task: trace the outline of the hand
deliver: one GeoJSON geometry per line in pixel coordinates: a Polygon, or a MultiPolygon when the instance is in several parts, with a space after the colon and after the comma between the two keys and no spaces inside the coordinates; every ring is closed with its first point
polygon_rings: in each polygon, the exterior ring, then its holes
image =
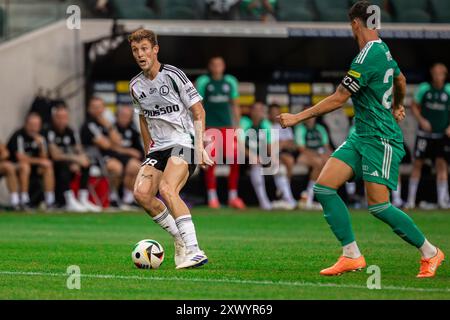
{"type": "Polygon", "coordinates": [[[111,125],[107,119],[102,115],[97,118],[98,123],[104,127],[109,129],[110,127],[111,129],[111,125]]]}
{"type": "Polygon", "coordinates": [[[45,168],[47,169],[52,167],[52,162],[48,159],[44,158],[40,158],[38,162],[40,167],[45,168]]]}
{"type": "Polygon", "coordinates": [[[397,122],[398,123],[404,120],[406,116],[406,112],[404,107],[405,106],[401,105],[397,107],[395,107],[393,113],[394,117],[397,122]]]}
{"type": "Polygon", "coordinates": [[[289,113],[284,113],[277,117],[277,118],[283,128],[291,127],[295,125],[299,122],[296,117],[297,116],[289,113]]]}
{"type": "Polygon", "coordinates": [[[425,119],[421,119],[421,121],[419,123],[420,127],[425,131],[428,132],[432,132],[432,127],[429,121],[425,119]]]}
{"type": "Polygon", "coordinates": [[[199,165],[200,165],[202,169],[206,169],[209,165],[210,166],[214,165],[214,161],[210,158],[206,150],[204,149],[197,149],[197,159],[199,159],[199,165]]]}
{"type": "Polygon", "coordinates": [[[39,134],[37,134],[33,137],[35,141],[36,142],[41,146],[43,145],[45,140],[43,136],[39,134]]]}
{"type": "Polygon", "coordinates": [[[85,168],[89,167],[90,163],[89,159],[88,158],[85,154],[80,154],[82,155],[78,155],[76,159],[77,164],[83,168],[85,168]]]}

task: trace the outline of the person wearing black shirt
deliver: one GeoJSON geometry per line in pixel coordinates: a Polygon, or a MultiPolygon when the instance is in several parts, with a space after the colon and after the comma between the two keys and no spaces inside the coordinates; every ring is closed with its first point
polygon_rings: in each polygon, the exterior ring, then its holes
{"type": "Polygon", "coordinates": [[[47,143],[45,138],[41,134],[42,121],[39,115],[35,113],[29,113],[26,118],[24,127],[18,130],[13,134],[8,143],[8,147],[12,161],[18,164],[18,168],[21,194],[21,203],[24,208],[28,207],[30,203],[29,191],[30,177],[42,177],[43,180],[45,200],[47,208],[53,208],[55,199],[54,192],[54,174],[52,162],[48,159],[47,143]]]}
{"type": "Polygon", "coordinates": [[[11,207],[15,210],[19,210],[20,201],[18,191],[18,184],[16,172],[16,168],[13,163],[9,161],[9,157],[10,153],[6,145],[0,142],[0,179],[3,175],[6,179],[7,187],[9,192],[10,198],[10,203],[11,207]]]}
{"type": "Polygon", "coordinates": [[[52,122],[50,127],[46,134],[49,149],[49,153],[54,163],[54,167],[57,189],[57,199],[61,199],[60,195],[64,195],[64,198],[67,211],[82,212],[88,211],[97,212],[101,211],[100,207],[95,205],[89,201],[88,183],[90,166],[90,162],[87,156],[83,151],[79,137],[69,126],[69,113],[66,105],[59,105],[52,110],[52,122]],[[73,175],[78,173],[81,175],[80,186],[77,199],[70,187],[73,175]]]}
{"type": "Polygon", "coordinates": [[[123,203],[127,205],[134,203],[134,198],[133,191],[135,180],[143,160],[144,151],[141,140],[140,134],[134,126],[133,119],[134,109],[130,106],[122,106],[117,110],[116,119],[116,128],[121,136],[121,144],[115,147],[115,151],[129,160],[124,165],[125,169],[123,183],[124,186],[123,191],[123,203]]]}

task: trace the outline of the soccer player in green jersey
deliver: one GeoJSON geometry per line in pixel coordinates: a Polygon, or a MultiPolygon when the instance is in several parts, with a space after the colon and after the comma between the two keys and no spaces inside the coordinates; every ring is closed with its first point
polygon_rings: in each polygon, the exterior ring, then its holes
{"type": "Polygon", "coordinates": [[[419,125],[416,142],[414,157],[413,171],[410,178],[407,208],[414,208],[416,201],[416,195],[421,175],[421,172],[424,160],[428,158],[435,161],[437,176],[437,186],[438,204],[441,209],[449,209],[448,176],[448,167],[445,157],[445,146],[450,136],[450,84],[446,84],[446,80],[448,73],[447,67],[442,64],[438,63],[431,67],[430,71],[432,78],[432,83],[422,83],[417,90],[412,107],[413,114],[417,120],[419,125]]]}
{"type": "Polygon", "coordinates": [[[314,209],[319,207],[313,204],[314,196],[314,186],[320,173],[331,153],[328,134],[324,126],[317,123],[315,118],[311,118],[295,127],[295,139],[300,151],[300,156],[298,160],[300,162],[311,168],[311,170],[306,192],[307,194],[305,206],[306,209],[314,209]]]}
{"type": "MultiPolygon", "coordinates": [[[[206,114],[206,141],[212,141],[211,156],[215,158],[215,162],[220,163],[223,159],[230,167],[230,173],[228,179],[228,203],[230,207],[237,209],[245,209],[245,204],[238,196],[239,166],[237,162],[237,139],[232,137],[236,137],[233,131],[239,127],[240,119],[240,107],[238,101],[239,96],[237,79],[230,75],[224,73],[226,67],[224,59],[218,55],[210,59],[208,65],[209,73],[201,76],[196,80],[196,86],[199,93],[204,99],[203,101],[206,114]],[[221,134],[221,139],[217,139],[217,134],[221,134]]],[[[215,165],[206,169],[205,177],[208,194],[208,203],[209,207],[215,209],[220,208],[220,205],[217,194],[217,184],[215,174],[215,165]]]]}
{"type": "Polygon", "coordinates": [[[370,2],[360,0],[348,11],[353,34],[361,50],[353,61],[349,71],[338,87],[335,93],[314,106],[298,114],[282,114],[279,121],[284,128],[339,109],[351,96],[355,107],[355,122],[356,130],[334,153],[323,169],[314,188],[316,197],[322,205],[325,217],[333,232],[343,247],[343,253],[335,265],[321,271],[322,275],[330,276],[366,268],[366,262],[359,249],[352,229],[349,212],[345,204],[337,193],[338,189],[347,181],[355,177],[364,179],[369,208],[370,212],[377,218],[386,223],[405,241],[419,249],[421,256],[419,278],[433,277],[444,258],[443,252],[430,243],[408,215],[390,204],[390,191],[397,188],[400,161],[405,154],[402,132],[397,123],[405,118],[405,110],[403,105],[406,89],[406,80],[392,56],[386,44],[379,38],[377,30],[368,26],[370,2]]]}

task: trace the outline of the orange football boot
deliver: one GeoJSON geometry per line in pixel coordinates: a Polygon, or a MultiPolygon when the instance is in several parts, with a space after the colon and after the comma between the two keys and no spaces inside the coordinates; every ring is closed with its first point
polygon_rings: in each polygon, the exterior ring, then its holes
{"type": "Polygon", "coordinates": [[[212,200],[208,201],[208,204],[209,208],[214,209],[219,209],[221,206],[219,200],[215,199],[216,200],[212,200]]]}
{"type": "Polygon", "coordinates": [[[445,258],[444,254],[438,247],[437,249],[437,253],[434,257],[427,259],[422,258],[420,262],[421,265],[419,275],[418,273],[417,278],[427,278],[434,277],[439,266],[441,265],[445,258]]]}
{"type": "Polygon", "coordinates": [[[238,197],[236,197],[228,202],[229,207],[240,210],[245,210],[246,208],[246,206],[242,199],[238,197]]]}
{"type": "Polygon", "coordinates": [[[344,273],[352,271],[358,271],[366,267],[366,262],[363,256],[354,259],[349,257],[341,256],[335,264],[327,269],[323,269],[319,274],[326,276],[338,276],[344,273]]]}

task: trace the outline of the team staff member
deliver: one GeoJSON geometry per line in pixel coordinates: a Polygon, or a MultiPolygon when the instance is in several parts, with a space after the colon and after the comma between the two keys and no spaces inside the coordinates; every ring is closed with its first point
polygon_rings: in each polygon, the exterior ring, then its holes
{"type": "MultiPolygon", "coordinates": [[[[226,134],[227,129],[235,129],[239,127],[241,115],[240,108],[238,101],[239,96],[237,79],[230,75],[224,73],[226,67],[224,59],[220,56],[214,56],[209,61],[208,66],[209,74],[203,75],[198,78],[196,82],[196,86],[199,93],[203,98],[203,102],[206,114],[206,129],[220,129],[222,139],[221,143],[213,142],[213,146],[211,154],[213,158],[222,155],[227,159],[233,160],[225,162],[230,164],[230,173],[228,179],[228,205],[233,208],[240,209],[245,209],[245,205],[241,198],[238,197],[239,165],[237,162],[237,138],[229,139],[226,134]]],[[[208,194],[208,204],[210,208],[220,208],[220,205],[217,194],[217,184],[215,174],[215,164],[206,170],[206,183],[208,194]]],[[[213,140],[214,131],[212,131],[207,134],[207,140],[213,140]]]]}
{"type": "Polygon", "coordinates": [[[440,63],[436,63],[430,70],[432,79],[431,83],[424,83],[420,85],[415,95],[412,111],[419,124],[414,155],[413,170],[410,178],[408,199],[406,208],[415,208],[417,190],[421,176],[422,167],[425,159],[430,159],[435,161],[437,176],[437,185],[438,205],[443,209],[449,209],[448,176],[448,166],[445,155],[445,150],[446,144],[450,135],[450,85],[445,83],[448,73],[447,67],[440,63]]]}

